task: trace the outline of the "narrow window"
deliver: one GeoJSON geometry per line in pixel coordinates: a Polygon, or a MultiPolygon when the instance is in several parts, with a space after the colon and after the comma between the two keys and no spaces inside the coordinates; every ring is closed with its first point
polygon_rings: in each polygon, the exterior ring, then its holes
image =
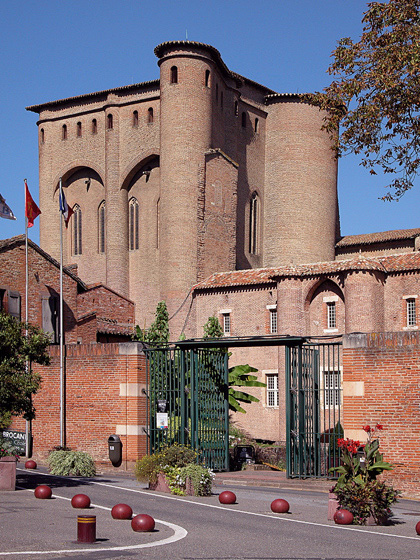
{"type": "Polygon", "coordinates": [[[327,302],[327,328],[330,329],[334,329],[337,327],[336,312],[336,302],[327,302]]]}
{"type": "Polygon", "coordinates": [[[92,129],[91,127],[92,134],[97,134],[97,121],[98,120],[94,119],[92,121],[92,129]]]}
{"type": "Polygon", "coordinates": [[[220,103],[222,110],[223,108],[224,103],[223,94],[223,90],[220,95],[220,103]]]}
{"type": "Polygon", "coordinates": [[[138,127],[139,122],[138,111],[136,110],[134,111],[133,112],[133,127],[138,127]]]}
{"type": "Polygon", "coordinates": [[[270,314],[270,333],[272,334],[276,334],[277,332],[277,309],[271,309],[269,310],[270,314]]]}
{"type": "Polygon", "coordinates": [[[205,87],[210,87],[210,70],[206,70],[205,75],[205,87]]]}
{"type": "Polygon", "coordinates": [[[41,128],[40,133],[40,140],[41,144],[44,144],[45,140],[45,135],[44,130],[45,129],[41,128]]]}
{"type": "Polygon", "coordinates": [[[242,127],[245,128],[246,128],[246,112],[242,112],[242,119],[241,117],[242,127]]]}
{"type": "Polygon", "coordinates": [[[278,377],[278,374],[266,374],[266,399],[267,407],[278,407],[279,405],[278,377]]]}
{"type": "Polygon", "coordinates": [[[239,114],[239,110],[238,101],[235,101],[234,106],[234,113],[237,118],[239,114]]]}
{"type": "Polygon", "coordinates": [[[129,250],[135,250],[139,248],[139,206],[138,202],[135,198],[131,198],[129,202],[129,250]]]}
{"type": "Polygon", "coordinates": [[[9,291],[8,296],[8,313],[20,321],[21,319],[21,297],[19,293],[20,292],[13,291],[9,291]]]}
{"type": "Polygon", "coordinates": [[[225,313],[222,315],[223,319],[223,330],[224,334],[230,334],[231,332],[231,318],[230,313],[225,313]]]}
{"type": "Polygon", "coordinates": [[[157,201],[156,210],[156,248],[159,248],[160,242],[159,228],[160,222],[160,197],[157,201]]]}
{"type": "Polygon", "coordinates": [[[105,253],[105,201],[102,201],[99,207],[98,212],[98,248],[100,253],[105,253]]]}
{"type": "Polygon", "coordinates": [[[67,138],[67,125],[64,124],[62,127],[62,140],[66,140],[67,138]]]}
{"type": "Polygon", "coordinates": [[[341,384],[340,375],[340,371],[324,371],[324,408],[338,408],[341,404],[340,400],[341,384]]]}
{"type": "Polygon", "coordinates": [[[257,133],[259,132],[259,119],[257,118],[255,118],[254,127],[254,132],[257,133]]]}
{"type": "Polygon", "coordinates": [[[250,205],[250,210],[249,233],[249,254],[258,254],[258,239],[259,217],[259,199],[257,193],[254,193],[251,198],[250,205]]]}
{"type": "Polygon", "coordinates": [[[83,123],[79,122],[77,124],[77,137],[81,137],[82,135],[82,124],[83,123]]]}
{"type": "Polygon", "coordinates": [[[172,84],[177,84],[178,82],[178,70],[176,66],[172,66],[174,67],[171,67],[170,82],[172,84]]]}
{"type": "Polygon", "coordinates": [[[407,298],[406,301],[407,323],[407,327],[413,327],[417,326],[416,311],[416,299],[414,298],[407,298]]]}
{"type": "Polygon", "coordinates": [[[107,126],[108,130],[109,130],[113,129],[113,116],[112,114],[108,114],[107,117],[107,126]]]}
{"type": "Polygon", "coordinates": [[[154,119],[154,114],[153,109],[151,106],[148,110],[148,124],[153,123],[154,119]]]}
{"type": "Polygon", "coordinates": [[[73,255],[82,255],[82,212],[80,206],[75,205],[73,209],[74,214],[73,215],[73,255]]]}
{"type": "Polygon", "coordinates": [[[42,329],[46,332],[50,334],[52,343],[56,345],[59,341],[59,298],[55,296],[43,296],[41,301],[42,309],[42,329]]]}
{"type": "Polygon", "coordinates": [[[218,84],[216,84],[215,90],[215,94],[216,102],[218,101],[218,95],[219,91],[218,84]]]}

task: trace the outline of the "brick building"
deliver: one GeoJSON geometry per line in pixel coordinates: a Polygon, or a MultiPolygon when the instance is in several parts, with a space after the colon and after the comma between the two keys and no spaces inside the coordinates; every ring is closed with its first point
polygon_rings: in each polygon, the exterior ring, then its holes
{"type": "MultiPolygon", "coordinates": [[[[87,282],[101,282],[136,302],[136,321],[142,326],[151,324],[158,301],[166,300],[170,315],[177,310],[193,285],[214,272],[332,260],[339,231],[336,179],[337,167],[328,135],[321,130],[322,114],[319,109],[303,102],[300,95],[279,94],[228,69],[216,49],[208,45],[187,41],[161,43],[155,50],[160,70],[160,79],[28,107],[38,114],[40,177],[40,241],[42,248],[57,259],[59,250],[58,184],[61,176],[67,201],[74,209],[65,245],[64,262],[77,264],[80,276],[87,282]]],[[[187,312],[183,308],[172,321],[171,330],[174,340],[181,334],[187,312]]]]}
{"type": "MultiPolygon", "coordinates": [[[[418,299],[420,292],[420,228],[341,237],[337,195],[337,166],[328,136],[321,129],[323,114],[297,94],[279,94],[228,69],[215,47],[188,41],[163,42],[155,50],[160,70],[159,79],[27,107],[39,115],[38,126],[40,169],[40,245],[56,259],[59,253],[58,185],[61,176],[66,198],[74,211],[65,240],[64,263],[75,265],[83,282],[106,284],[95,293],[114,290],[135,303],[135,322],[142,327],[150,325],[158,301],[167,301],[173,341],[183,332],[189,337],[201,337],[209,315],[218,316],[226,336],[256,336],[276,333],[334,339],[354,333],[398,332],[407,338],[418,330],[418,299]]],[[[252,390],[262,402],[248,407],[247,415],[236,415],[235,420],[257,438],[279,441],[285,440],[284,379],[284,355],[276,348],[235,349],[231,361],[253,364],[268,388],[252,390]]],[[[366,385],[366,399],[356,421],[375,422],[375,415],[391,405],[391,393],[375,410],[373,393],[378,387],[366,385]]],[[[343,381],[358,384],[348,367],[349,361],[343,360],[343,381]]],[[[345,430],[357,430],[357,425],[345,414],[345,430]]],[[[89,290],[81,292],[79,301],[90,301],[89,290]]],[[[351,392],[342,398],[351,405],[351,392]]]]}
{"type": "MultiPolygon", "coordinates": [[[[95,342],[114,342],[130,340],[134,322],[134,303],[102,284],[86,285],[77,275],[77,268],[73,267],[69,268],[63,267],[63,314],[64,340],[66,344],[85,344],[95,342]]],[[[29,239],[28,242],[28,321],[39,326],[51,335],[52,343],[59,343],[59,314],[60,268],[59,263],[29,239]]],[[[0,241],[0,309],[6,311],[20,320],[25,320],[26,295],[25,278],[25,235],[0,241]]]]}

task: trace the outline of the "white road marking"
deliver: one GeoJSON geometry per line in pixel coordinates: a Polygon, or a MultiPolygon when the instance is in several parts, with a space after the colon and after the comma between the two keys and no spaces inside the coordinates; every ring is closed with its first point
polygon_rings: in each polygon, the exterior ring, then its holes
{"type": "MultiPolygon", "coordinates": [[[[27,555],[63,554],[88,552],[90,553],[103,552],[126,551],[159,546],[173,543],[186,537],[188,533],[183,527],[166,521],[155,519],[156,522],[166,526],[173,530],[174,534],[171,536],[161,540],[148,543],[144,543],[136,545],[113,547],[105,547],[99,548],[95,546],[94,548],[82,548],[68,549],[52,550],[32,551],[28,550],[22,551],[0,552],[0,556],[27,555]]],[[[90,504],[96,508],[111,511],[111,508],[94,504],[90,504]]],[[[63,497],[55,493],[54,492],[54,497],[68,501],[71,501],[71,498],[63,497]]],[[[36,474],[44,474],[47,476],[52,476],[39,472],[36,474]]],[[[32,492],[32,490],[24,489],[25,490],[32,492]]]]}

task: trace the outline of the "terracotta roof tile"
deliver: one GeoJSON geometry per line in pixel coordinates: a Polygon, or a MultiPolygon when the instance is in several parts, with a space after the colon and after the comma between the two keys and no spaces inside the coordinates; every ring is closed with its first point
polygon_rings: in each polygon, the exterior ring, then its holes
{"type": "Polygon", "coordinates": [[[414,228],[410,229],[394,230],[367,234],[344,236],[336,245],[336,247],[345,247],[355,245],[361,245],[377,243],[389,241],[411,239],[420,235],[420,228],[414,228]]]}

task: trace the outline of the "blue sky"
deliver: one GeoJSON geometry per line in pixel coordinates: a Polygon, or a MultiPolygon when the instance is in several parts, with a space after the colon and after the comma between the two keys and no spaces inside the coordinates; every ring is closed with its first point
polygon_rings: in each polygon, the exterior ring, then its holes
{"type": "MultiPolygon", "coordinates": [[[[278,92],[305,92],[322,90],[331,79],[326,72],[332,51],[340,38],[345,36],[360,37],[362,13],[368,8],[365,0],[205,0],[156,0],[152,2],[139,0],[16,0],[9,2],[2,0],[0,28],[0,112],[1,134],[0,166],[1,172],[0,191],[17,217],[17,222],[0,219],[0,239],[24,233],[24,212],[23,179],[27,178],[32,197],[38,202],[38,164],[36,114],[25,110],[25,106],[159,78],[159,70],[153,48],[163,41],[187,39],[211,44],[219,50],[224,61],[230,69],[278,92]]],[[[373,178],[361,167],[356,157],[348,156],[339,161],[339,196],[342,234],[346,235],[420,226],[417,210],[420,194],[419,183],[397,203],[382,203],[384,179],[380,176],[373,178]]],[[[30,231],[30,237],[37,243],[39,239],[39,219],[30,231]]]]}

